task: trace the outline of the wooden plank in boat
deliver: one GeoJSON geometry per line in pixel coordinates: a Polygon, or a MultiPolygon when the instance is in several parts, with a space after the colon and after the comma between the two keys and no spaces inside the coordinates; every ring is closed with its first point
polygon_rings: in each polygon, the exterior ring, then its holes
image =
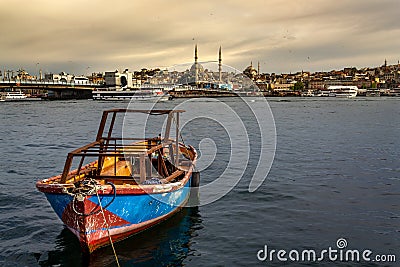
{"type": "Polygon", "coordinates": [[[168,183],[172,181],[178,177],[185,172],[182,170],[176,170],[176,171],[166,178],[161,180],[164,183],[168,183]]]}

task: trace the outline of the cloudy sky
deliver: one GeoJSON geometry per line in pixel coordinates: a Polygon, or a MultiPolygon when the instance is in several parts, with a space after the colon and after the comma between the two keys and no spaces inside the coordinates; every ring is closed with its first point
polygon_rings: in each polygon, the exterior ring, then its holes
{"type": "Polygon", "coordinates": [[[361,67],[382,65],[386,58],[389,64],[396,64],[400,58],[400,0],[254,0],[250,1],[240,0],[225,1],[209,0],[150,0],[146,1],[132,0],[36,0],[28,1],[0,0],[0,70],[24,68],[35,74],[40,69],[46,72],[57,72],[64,71],[77,74],[86,74],[127,68],[132,69],[164,67],[193,61],[193,47],[197,42],[200,61],[217,60],[219,45],[223,50],[223,63],[242,70],[252,62],[256,66],[259,60],[261,72],[325,71],[350,66],[361,67]]]}

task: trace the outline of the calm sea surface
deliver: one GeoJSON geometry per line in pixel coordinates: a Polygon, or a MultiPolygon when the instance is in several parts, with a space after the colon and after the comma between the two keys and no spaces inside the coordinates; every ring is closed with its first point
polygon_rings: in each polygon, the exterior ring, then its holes
{"type": "MultiPolygon", "coordinates": [[[[247,117],[248,110],[239,99],[224,99],[225,104],[241,115],[250,140],[250,159],[242,178],[230,192],[216,202],[196,208],[187,208],[166,222],[120,243],[115,246],[122,266],[278,266],[284,264],[275,257],[272,262],[257,260],[257,253],[267,245],[268,250],[313,250],[319,252],[330,247],[337,249],[337,239],[344,238],[347,242],[346,249],[371,250],[374,255],[396,255],[397,263],[330,262],[328,258],[319,263],[287,261],[285,265],[300,266],[400,266],[400,98],[321,99],[317,98],[272,98],[269,102],[275,120],[277,139],[275,159],[267,178],[255,192],[249,193],[248,188],[258,162],[261,138],[251,116],[247,117]]],[[[101,249],[88,258],[82,258],[78,241],[63,225],[51,208],[44,195],[36,190],[35,181],[61,173],[67,152],[94,140],[102,110],[113,108],[126,108],[127,102],[96,102],[88,100],[72,101],[0,103],[0,266],[115,266],[114,256],[110,248],[101,249]]],[[[230,151],[237,148],[241,151],[243,144],[229,143],[231,138],[239,137],[239,133],[231,132],[217,121],[206,117],[192,121],[184,127],[183,135],[187,144],[201,145],[202,141],[216,152],[217,157],[201,170],[202,183],[207,184],[219,177],[228,166],[230,151]]],[[[206,99],[198,99],[191,102],[192,111],[198,114],[213,114],[217,119],[230,116],[214,102],[206,99]]],[[[230,167],[234,177],[242,173],[239,161],[233,160],[230,167]]],[[[162,103],[157,108],[172,108],[184,100],[175,100],[162,103]]],[[[256,99],[250,103],[250,108],[261,108],[261,102],[256,99]]],[[[206,155],[208,151],[200,150],[201,155],[206,155]]],[[[139,103],[134,107],[141,108],[143,104],[139,103]]]]}

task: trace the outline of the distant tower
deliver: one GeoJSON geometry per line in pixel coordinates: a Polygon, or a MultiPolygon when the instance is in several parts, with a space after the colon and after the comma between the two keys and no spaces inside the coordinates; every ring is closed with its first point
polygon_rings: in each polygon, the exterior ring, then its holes
{"type": "Polygon", "coordinates": [[[222,82],[222,56],[221,47],[220,45],[219,52],[219,62],[218,60],[219,64],[219,82],[222,82]]]}
{"type": "Polygon", "coordinates": [[[385,58],[384,67],[387,67],[387,60],[385,58]]]}
{"type": "Polygon", "coordinates": [[[258,66],[257,73],[259,76],[260,72],[260,62],[258,60],[258,66]]]}
{"type": "Polygon", "coordinates": [[[195,46],[195,58],[194,56],[195,62],[195,84],[199,83],[198,82],[198,62],[197,47],[197,43],[195,46]]]}

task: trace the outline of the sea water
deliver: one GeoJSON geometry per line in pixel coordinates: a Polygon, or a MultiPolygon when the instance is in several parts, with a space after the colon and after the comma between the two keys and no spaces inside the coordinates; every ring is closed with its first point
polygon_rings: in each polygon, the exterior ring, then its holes
{"type": "MultiPolygon", "coordinates": [[[[399,98],[380,98],[345,99],[325,98],[268,98],[274,121],[268,128],[276,130],[276,138],[266,138],[277,142],[273,163],[266,179],[256,191],[249,193],[249,185],[259,163],[266,166],[271,163],[267,157],[259,160],[263,137],[257,124],[246,120],[254,120],[254,116],[246,116],[251,109],[265,109],[266,118],[271,115],[263,100],[255,99],[246,104],[238,98],[191,100],[190,107],[199,117],[183,126],[182,135],[185,143],[194,145],[200,152],[201,185],[209,184],[223,175],[228,167],[232,179],[238,179],[237,184],[217,200],[199,207],[186,208],[164,223],[114,245],[122,266],[278,266],[284,263],[275,255],[263,260],[264,249],[286,251],[287,265],[336,266],[361,266],[358,262],[333,260],[326,257],[320,262],[315,261],[288,259],[288,252],[293,251],[313,250],[318,253],[330,247],[337,250],[338,240],[347,241],[345,249],[373,251],[373,255],[396,255],[397,263],[360,262],[364,266],[398,266],[400,259],[400,111],[399,98]],[[222,119],[231,115],[220,108],[221,103],[238,113],[243,123],[222,119]],[[230,141],[243,138],[239,131],[232,131],[232,125],[243,125],[249,142],[238,144],[230,141]],[[231,151],[238,151],[243,160],[232,160],[231,151]],[[233,124],[226,128],[220,121],[229,121],[233,124]]],[[[0,103],[0,266],[115,266],[114,254],[109,247],[101,249],[89,257],[82,257],[78,240],[63,225],[51,208],[44,195],[36,190],[35,181],[61,173],[68,152],[94,140],[103,109],[127,108],[128,102],[99,102],[90,100],[0,103]]],[[[157,104],[157,108],[173,108],[188,100],[180,99],[157,104]]],[[[131,108],[144,108],[144,103],[134,103],[131,108]]],[[[267,147],[272,152],[274,143],[267,147]]]]}

